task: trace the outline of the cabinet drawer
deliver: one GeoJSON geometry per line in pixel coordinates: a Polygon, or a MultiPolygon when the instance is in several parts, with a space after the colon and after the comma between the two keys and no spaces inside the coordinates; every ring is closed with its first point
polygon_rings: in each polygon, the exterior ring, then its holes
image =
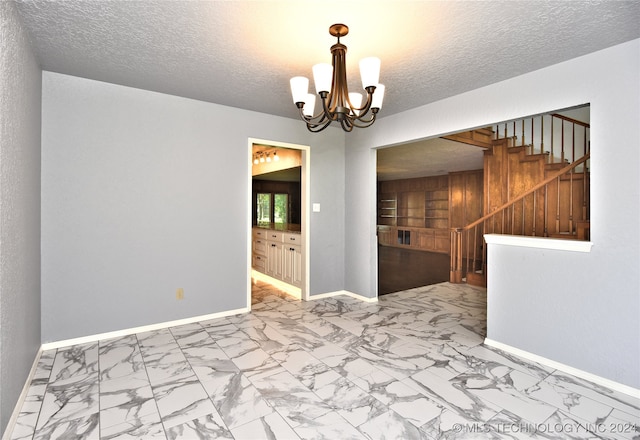
{"type": "Polygon", "coordinates": [[[266,256],[267,252],[266,240],[262,239],[263,238],[253,239],[253,252],[256,254],[266,256]]]}
{"type": "Polygon", "coordinates": [[[284,243],[301,245],[301,234],[291,233],[283,233],[284,243]]]}
{"type": "Polygon", "coordinates": [[[253,228],[253,238],[258,238],[265,239],[267,238],[267,234],[269,231],[270,230],[259,228],[253,228]]]}
{"type": "Polygon", "coordinates": [[[254,254],[252,258],[252,265],[253,269],[257,270],[264,273],[266,269],[266,257],[261,255],[256,255],[254,254]]]}
{"type": "Polygon", "coordinates": [[[271,230],[267,230],[266,238],[270,241],[282,242],[283,240],[283,232],[271,230]]]}

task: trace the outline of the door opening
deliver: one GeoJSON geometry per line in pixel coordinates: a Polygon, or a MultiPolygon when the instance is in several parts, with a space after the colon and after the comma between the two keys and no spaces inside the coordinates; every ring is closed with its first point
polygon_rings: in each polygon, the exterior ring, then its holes
{"type": "Polygon", "coordinates": [[[248,261],[247,308],[251,308],[251,289],[253,280],[265,281],[292,295],[307,301],[309,288],[309,196],[309,147],[305,146],[250,138],[248,143],[249,163],[248,199],[250,203],[248,225],[248,261]]]}

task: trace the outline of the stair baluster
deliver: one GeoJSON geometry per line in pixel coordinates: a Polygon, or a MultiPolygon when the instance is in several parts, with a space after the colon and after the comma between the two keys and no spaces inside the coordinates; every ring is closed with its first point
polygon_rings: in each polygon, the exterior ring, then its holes
{"type": "Polygon", "coordinates": [[[540,136],[540,154],[544,154],[544,115],[541,116],[540,136]]]}
{"type": "Polygon", "coordinates": [[[554,150],[554,119],[556,119],[552,116],[551,120],[551,124],[550,149],[550,157],[551,163],[555,163],[554,150]]]}
{"type": "Polygon", "coordinates": [[[569,233],[572,234],[574,233],[573,210],[573,207],[574,189],[573,183],[574,169],[572,169],[569,175],[570,177],[570,194],[569,215],[569,233]]]}
{"type": "Polygon", "coordinates": [[[560,230],[560,209],[561,191],[560,193],[561,181],[559,175],[557,178],[557,196],[556,217],[556,226],[555,230],[557,234],[560,230]]]}
{"type": "Polygon", "coordinates": [[[575,161],[575,124],[572,124],[572,162],[575,161]]]}

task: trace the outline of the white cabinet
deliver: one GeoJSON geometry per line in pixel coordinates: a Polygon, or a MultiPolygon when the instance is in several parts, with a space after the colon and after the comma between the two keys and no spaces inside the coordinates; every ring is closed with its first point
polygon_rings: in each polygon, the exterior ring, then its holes
{"type": "Polygon", "coordinates": [[[302,251],[301,234],[273,230],[261,228],[254,228],[252,236],[252,268],[273,278],[280,280],[298,287],[302,287],[302,251]]]}
{"type": "Polygon", "coordinates": [[[284,234],[283,259],[283,281],[296,286],[300,287],[302,283],[302,251],[299,243],[300,239],[300,234],[287,234],[284,234]]]}
{"type": "Polygon", "coordinates": [[[283,245],[281,242],[267,241],[267,267],[266,274],[270,276],[278,279],[282,279],[283,275],[283,245]]]}
{"type": "Polygon", "coordinates": [[[263,273],[266,273],[267,267],[267,250],[266,231],[264,230],[254,229],[252,236],[252,266],[254,269],[263,273]]]}

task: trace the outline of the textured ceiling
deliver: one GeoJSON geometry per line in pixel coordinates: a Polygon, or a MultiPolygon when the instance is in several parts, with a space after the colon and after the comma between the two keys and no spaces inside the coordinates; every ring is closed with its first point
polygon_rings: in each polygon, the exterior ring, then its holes
{"type": "MultiPolygon", "coordinates": [[[[336,40],[327,33],[331,23],[346,23],[351,30],[341,41],[348,46],[347,59],[351,90],[360,89],[357,61],[372,54],[382,59],[381,80],[386,86],[386,96],[379,117],[397,113],[640,37],[640,1],[349,1],[211,1],[15,0],[43,70],[47,70],[297,119],[298,115],[290,97],[289,78],[299,75],[311,77],[311,65],[330,61],[330,47],[336,40]]],[[[378,177],[382,180],[430,175],[482,167],[482,149],[440,140],[432,140],[378,151],[378,177]]]]}
{"type": "Polygon", "coordinates": [[[379,149],[377,153],[377,172],[378,180],[390,180],[429,176],[445,175],[450,172],[483,169],[484,148],[482,148],[440,138],[434,138],[394,147],[379,149]]]}
{"type": "Polygon", "coordinates": [[[406,1],[184,1],[16,0],[17,5],[43,69],[98,80],[171,94],[287,117],[298,117],[290,97],[289,78],[296,75],[311,76],[311,66],[318,62],[330,62],[329,48],[336,40],[327,33],[331,23],[342,22],[350,27],[350,34],[342,39],[349,49],[347,56],[352,89],[360,88],[356,61],[365,56],[376,55],[382,59],[381,81],[387,89],[381,117],[422,105],[633,39],[640,37],[640,2],[636,1],[406,1]]]}

